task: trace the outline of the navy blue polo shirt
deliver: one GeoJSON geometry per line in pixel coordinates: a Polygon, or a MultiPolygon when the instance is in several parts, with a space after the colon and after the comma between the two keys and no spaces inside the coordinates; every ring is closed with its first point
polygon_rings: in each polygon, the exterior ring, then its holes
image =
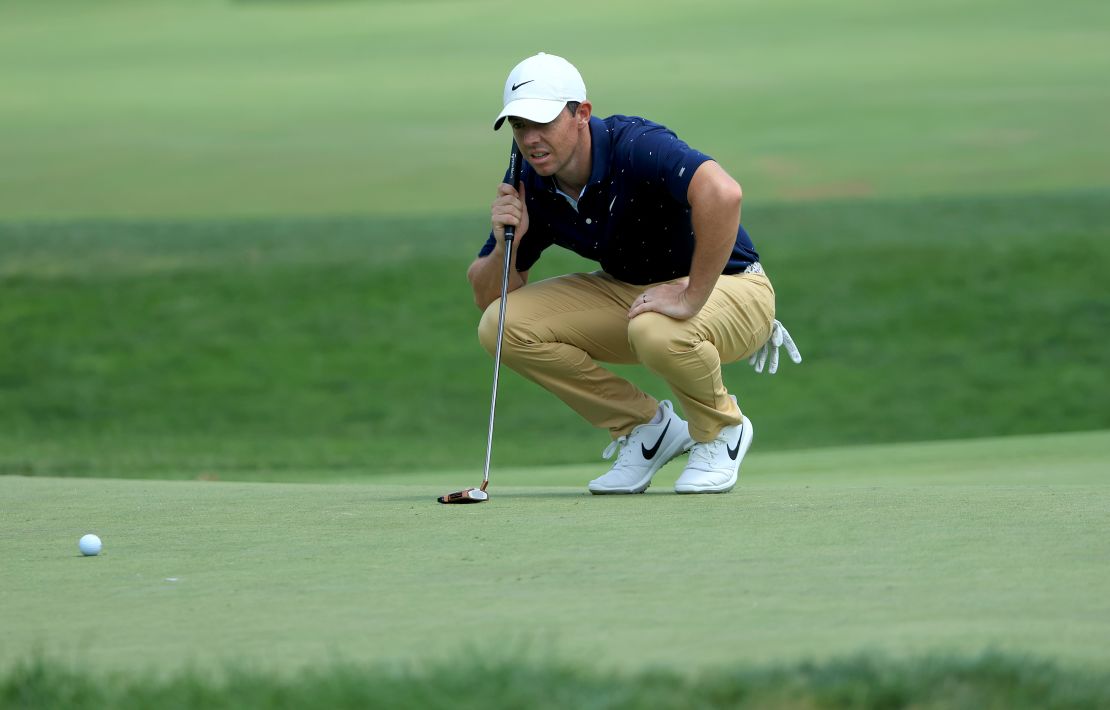
{"type": "MultiPolygon", "coordinates": [[[[647,284],[675,279],[689,274],[695,241],[687,192],[695,170],[710,157],[689,147],[665,126],[637,117],[616,115],[603,119],[591,117],[592,161],[590,178],[575,207],[559,189],[554,178],[539,176],[525,160],[521,179],[526,188],[530,229],[515,245],[518,271],[529,270],[548,246],[558,245],[599,263],[605,272],[626,283],[647,284]]],[[[738,273],[759,259],[752,242],[742,225],[723,274],[738,273]]],[[[492,233],[478,255],[485,256],[493,251],[495,243],[492,233]]]]}

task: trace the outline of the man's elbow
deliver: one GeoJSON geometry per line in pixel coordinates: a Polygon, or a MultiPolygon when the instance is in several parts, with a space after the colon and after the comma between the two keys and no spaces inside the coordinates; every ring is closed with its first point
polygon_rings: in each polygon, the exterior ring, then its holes
{"type": "Polygon", "coordinates": [[[743,196],[742,189],[739,183],[730,177],[726,176],[723,180],[719,181],[717,188],[717,199],[729,208],[739,210],[741,205],[743,196]]]}
{"type": "Polygon", "coordinates": [[[487,294],[480,293],[475,289],[474,296],[474,302],[477,308],[483,313],[496,299],[500,294],[491,296],[487,294]]]}
{"type": "Polygon", "coordinates": [[[726,215],[739,215],[741,209],[742,195],[742,189],[736,181],[726,175],[706,186],[695,203],[692,199],[691,204],[696,210],[702,210],[704,214],[710,214],[722,217],[726,215]]]}
{"type": "Polygon", "coordinates": [[[484,311],[492,301],[481,285],[480,281],[477,277],[477,261],[469,267],[467,274],[467,278],[472,290],[474,303],[479,310],[484,311]]]}
{"type": "Polygon", "coordinates": [[[742,190],[740,184],[730,175],[714,162],[707,162],[696,172],[690,187],[689,197],[691,206],[702,207],[715,211],[720,210],[739,211],[742,200],[742,190]]]}

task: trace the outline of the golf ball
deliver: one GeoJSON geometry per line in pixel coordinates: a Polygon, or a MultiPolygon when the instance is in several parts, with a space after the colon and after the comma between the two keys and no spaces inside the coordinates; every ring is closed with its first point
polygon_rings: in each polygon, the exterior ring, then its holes
{"type": "Polygon", "coordinates": [[[78,545],[82,554],[86,556],[94,556],[99,554],[102,548],[102,544],[100,538],[94,534],[86,534],[80,538],[78,545]]]}

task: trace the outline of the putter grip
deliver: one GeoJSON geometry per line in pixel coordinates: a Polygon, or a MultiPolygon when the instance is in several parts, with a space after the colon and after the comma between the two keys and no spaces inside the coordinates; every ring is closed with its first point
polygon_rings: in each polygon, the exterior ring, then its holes
{"type": "MultiPolygon", "coordinates": [[[[514,138],[512,143],[507,183],[516,189],[520,180],[523,158],[519,148],[514,138]]],[[[511,225],[506,225],[504,232],[506,241],[509,242],[513,241],[515,237],[515,226],[511,225]]]]}

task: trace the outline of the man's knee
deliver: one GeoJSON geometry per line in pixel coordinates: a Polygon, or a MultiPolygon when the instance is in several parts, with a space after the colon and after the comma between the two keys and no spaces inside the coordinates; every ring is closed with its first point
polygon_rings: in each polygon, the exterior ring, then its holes
{"type": "MultiPolygon", "coordinates": [[[[531,330],[520,323],[512,320],[507,313],[502,342],[502,359],[507,362],[512,362],[517,355],[528,351],[531,346],[537,342],[536,336],[531,330]]],[[[495,299],[483,312],[478,329],[480,343],[489,354],[495,355],[498,343],[498,329],[500,314],[500,299],[495,299]]],[[[513,311],[510,297],[509,311],[513,311]]]]}
{"type": "Polygon", "coordinates": [[[638,361],[654,369],[653,365],[673,356],[690,347],[689,343],[684,344],[683,332],[676,327],[674,319],[649,311],[634,318],[628,324],[628,338],[629,344],[638,361]]]}
{"type": "Polygon", "coordinates": [[[485,310],[482,315],[479,323],[478,330],[479,340],[484,349],[492,355],[495,353],[497,345],[499,312],[500,306],[500,299],[495,299],[485,310]]]}

